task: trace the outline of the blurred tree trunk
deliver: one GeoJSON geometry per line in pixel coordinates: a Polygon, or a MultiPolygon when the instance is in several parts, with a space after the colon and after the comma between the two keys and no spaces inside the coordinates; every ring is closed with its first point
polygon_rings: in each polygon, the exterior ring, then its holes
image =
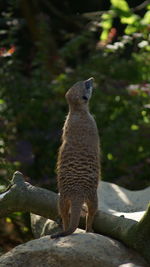
{"type": "Polygon", "coordinates": [[[57,47],[56,42],[53,37],[50,25],[50,18],[41,11],[39,2],[35,0],[21,0],[20,5],[23,15],[25,19],[32,39],[37,49],[38,57],[40,61],[43,65],[46,71],[47,70],[48,71],[51,78],[55,75],[56,75],[60,72],[62,68],[61,67],[59,55],[57,47]]]}

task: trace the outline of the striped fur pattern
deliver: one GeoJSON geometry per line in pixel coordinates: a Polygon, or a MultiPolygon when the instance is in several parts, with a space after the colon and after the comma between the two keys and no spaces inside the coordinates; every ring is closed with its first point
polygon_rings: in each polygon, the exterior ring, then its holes
{"type": "Polygon", "coordinates": [[[66,98],[69,105],[69,112],[63,128],[62,144],[59,150],[57,165],[57,175],[58,187],[60,194],[59,205],[59,209],[63,224],[63,232],[51,236],[51,238],[55,238],[68,235],[74,232],[78,226],[80,217],[80,214],[83,203],[86,203],[88,208],[88,214],[86,220],[86,232],[92,231],[92,224],[94,216],[97,210],[97,188],[100,175],[100,161],[99,136],[95,120],[89,111],[89,100],[91,96],[93,87],[93,77],[85,81],[79,82],[69,89],[66,95],[66,98]],[[69,218],[69,210],[71,210],[71,214],[69,218]]]}

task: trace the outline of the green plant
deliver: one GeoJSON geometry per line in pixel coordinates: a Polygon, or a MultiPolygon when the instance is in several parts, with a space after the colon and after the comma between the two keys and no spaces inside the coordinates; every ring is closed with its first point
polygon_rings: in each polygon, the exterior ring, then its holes
{"type": "Polygon", "coordinates": [[[142,33],[144,38],[147,38],[149,32],[150,14],[150,6],[147,1],[146,10],[146,12],[145,12],[143,17],[141,19],[141,16],[135,13],[138,10],[131,9],[128,4],[127,1],[123,0],[111,0],[111,6],[110,10],[107,11],[102,14],[101,19],[101,25],[102,29],[103,29],[100,37],[103,41],[107,40],[109,32],[113,25],[113,22],[116,17],[119,17],[121,23],[125,25],[124,33],[128,35],[132,34],[136,32],[140,32],[142,33]]]}

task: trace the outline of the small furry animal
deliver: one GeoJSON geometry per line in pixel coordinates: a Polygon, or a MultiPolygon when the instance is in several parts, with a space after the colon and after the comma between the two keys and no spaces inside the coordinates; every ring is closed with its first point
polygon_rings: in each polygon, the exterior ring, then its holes
{"type": "Polygon", "coordinates": [[[58,188],[60,193],[59,206],[59,210],[62,220],[64,231],[51,235],[51,238],[56,238],[72,234],[75,231],[79,224],[81,210],[83,203],[86,203],[88,208],[88,214],[86,220],[86,232],[92,232],[92,224],[97,208],[97,188],[100,175],[100,149],[98,132],[95,120],[89,111],[89,100],[92,94],[93,86],[93,78],[89,78],[88,80],[78,82],[71,87],[66,94],[66,98],[69,106],[69,112],[63,128],[62,144],[59,150],[57,165],[57,176],[58,188]],[[71,214],[69,218],[69,210],[71,210],[71,214]]]}

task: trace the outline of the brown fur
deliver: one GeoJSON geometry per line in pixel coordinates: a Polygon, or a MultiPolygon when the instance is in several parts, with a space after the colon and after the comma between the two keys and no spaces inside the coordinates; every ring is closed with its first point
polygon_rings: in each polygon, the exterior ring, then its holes
{"type": "MultiPolygon", "coordinates": [[[[58,188],[60,193],[59,206],[60,214],[62,218],[64,232],[52,235],[51,237],[55,238],[68,235],[74,232],[78,226],[80,217],[80,213],[83,203],[86,203],[88,208],[88,215],[86,221],[86,231],[92,231],[92,224],[94,216],[97,210],[97,188],[100,175],[99,142],[98,130],[94,119],[89,111],[88,103],[92,91],[86,89],[85,81],[76,83],[73,87],[69,89],[66,95],[66,98],[69,105],[69,113],[67,117],[63,128],[62,143],[59,152],[57,166],[57,170],[58,188]],[[71,209],[71,215],[69,220],[69,209],[71,209]],[[83,99],[83,95],[87,97],[87,99],[83,99]]],[[[94,82],[93,81],[93,77],[86,81],[94,82]]]]}

